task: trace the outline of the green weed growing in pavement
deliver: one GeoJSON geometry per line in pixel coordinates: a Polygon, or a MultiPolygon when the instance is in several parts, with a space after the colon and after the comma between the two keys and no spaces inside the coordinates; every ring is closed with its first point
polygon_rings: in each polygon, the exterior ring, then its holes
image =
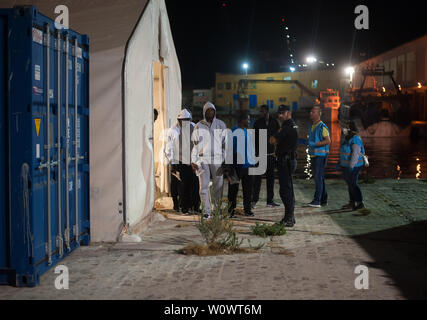
{"type": "Polygon", "coordinates": [[[197,222],[197,227],[206,243],[208,246],[215,243],[219,243],[225,245],[237,246],[238,242],[237,238],[233,229],[233,224],[227,209],[219,204],[211,214],[211,219],[204,219],[202,214],[199,224],[197,222]]]}
{"type": "Polygon", "coordinates": [[[285,225],[280,223],[276,223],[272,225],[265,224],[265,223],[261,225],[257,223],[256,224],[256,225],[250,228],[253,235],[257,235],[261,237],[266,238],[269,236],[282,236],[286,234],[286,232],[285,225]]]}
{"type": "Polygon", "coordinates": [[[206,244],[204,245],[193,243],[189,244],[184,248],[177,252],[187,255],[210,256],[215,255],[239,253],[254,253],[261,249],[264,245],[264,244],[254,247],[251,246],[249,239],[248,240],[250,248],[241,248],[244,239],[239,239],[235,230],[234,229],[233,224],[228,212],[228,209],[220,205],[217,205],[215,210],[211,213],[211,217],[208,221],[201,216],[200,221],[196,225],[202,236],[206,244]]]}
{"type": "Polygon", "coordinates": [[[234,251],[238,250],[241,246],[243,242],[243,239],[239,239],[236,234],[236,232],[232,231],[232,232],[228,234],[226,238],[220,242],[221,246],[221,247],[229,249],[229,250],[234,251]]]}
{"type": "Polygon", "coordinates": [[[248,243],[250,248],[257,251],[263,248],[266,244],[267,243],[261,243],[257,246],[253,247],[251,244],[250,239],[247,239],[248,243]]]}

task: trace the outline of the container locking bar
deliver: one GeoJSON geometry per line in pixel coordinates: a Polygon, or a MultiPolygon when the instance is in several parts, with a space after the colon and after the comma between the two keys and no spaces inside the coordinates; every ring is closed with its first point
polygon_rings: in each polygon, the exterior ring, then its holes
{"type": "Polygon", "coordinates": [[[79,152],[79,145],[78,141],[80,134],[78,131],[80,131],[80,126],[78,126],[78,67],[77,69],[78,63],[78,41],[76,37],[74,40],[74,92],[75,95],[74,100],[75,104],[74,117],[74,131],[75,163],[75,189],[74,187],[75,195],[75,227],[74,234],[76,238],[77,247],[79,244],[79,232],[80,234],[79,225],[79,206],[78,183],[78,174],[79,152]]]}
{"type": "Polygon", "coordinates": [[[69,189],[68,185],[69,181],[69,162],[70,164],[69,145],[70,134],[69,125],[69,70],[68,66],[69,50],[69,36],[67,33],[65,36],[65,49],[64,47],[65,55],[65,124],[66,128],[65,163],[65,171],[66,191],[65,195],[66,207],[66,220],[65,239],[65,243],[67,247],[68,252],[72,251],[71,250],[71,243],[70,234],[71,230],[70,225],[70,218],[69,195],[69,189]]]}
{"type": "Polygon", "coordinates": [[[57,243],[56,245],[59,250],[59,256],[62,257],[63,255],[63,246],[62,223],[62,182],[61,159],[61,52],[61,31],[57,30],[57,68],[57,132],[57,143],[56,145],[57,149],[57,153],[58,183],[57,187],[58,199],[58,233],[56,241],[57,243]]]}
{"type": "Polygon", "coordinates": [[[45,37],[46,53],[46,101],[47,99],[46,110],[47,123],[46,127],[47,147],[47,161],[46,165],[47,171],[47,219],[48,227],[48,242],[46,248],[48,259],[48,265],[52,265],[52,257],[51,220],[51,170],[50,147],[51,149],[50,140],[50,90],[50,28],[48,24],[46,24],[46,33],[45,37]]]}

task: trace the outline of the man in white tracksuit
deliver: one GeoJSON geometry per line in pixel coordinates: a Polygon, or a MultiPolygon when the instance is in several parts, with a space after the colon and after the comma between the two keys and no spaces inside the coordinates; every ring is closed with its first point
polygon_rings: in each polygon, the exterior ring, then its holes
{"type": "Polygon", "coordinates": [[[211,102],[207,102],[203,109],[203,113],[204,119],[197,123],[192,134],[192,140],[194,144],[191,157],[192,165],[193,169],[199,177],[200,191],[200,196],[203,207],[205,219],[209,219],[211,215],[211,199],[213,203],[214,208],[219,204],[222,198],[223,190],[223,176],[217,176],[217,172],[226,158],[226,154],[228,131],[224,122],[216,118],[216,108],[211,102]],[[211,176],[213,181],[212,192],[211,198],[209,193],[209,186],[211,176]]]}

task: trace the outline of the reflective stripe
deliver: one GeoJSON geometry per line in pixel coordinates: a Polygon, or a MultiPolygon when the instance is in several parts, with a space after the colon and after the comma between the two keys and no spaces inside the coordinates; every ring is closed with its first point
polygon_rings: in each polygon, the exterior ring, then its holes
{"type": "Polygon", "coordinates": [[[314,149],[314,152],[317,153],[328,153],[330,152],[325,150],[319,149],[314,149]]]}
{"type": "MultiPolygon", "coordinates": [[[[350,156],[353,154],[349,153],[341,153],[342,156],[350,156]]],[[[364,153],[360,153],[360,156],[364,156],[365,154],[364,153]]]]}
{"type": "MultiPolygon", "coordinates": [[[[342,162],[341,160],[341,165],[350,165],[350,162],[352,161],[348,161],[344,160],[342,162]]],[[[360,160],[356,163],[359,164],[363,164],[364,162],[364,160],[360,160]]]]}

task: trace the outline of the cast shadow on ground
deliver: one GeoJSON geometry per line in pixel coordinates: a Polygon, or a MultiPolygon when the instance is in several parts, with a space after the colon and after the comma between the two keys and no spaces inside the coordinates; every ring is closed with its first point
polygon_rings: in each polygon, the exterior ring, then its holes
{"type": "Polygon", "coordinates": [[[373,259],[376,262],[365,262],[367,267],[381,269],[389,275],[389,279],[386,283],[399,289],[405,298],[418,300],[427,298],[427,279],[426,275],[427,259],[427,221],[416,222],[403,226],[377,232],[352,237],[373,259]]]}

